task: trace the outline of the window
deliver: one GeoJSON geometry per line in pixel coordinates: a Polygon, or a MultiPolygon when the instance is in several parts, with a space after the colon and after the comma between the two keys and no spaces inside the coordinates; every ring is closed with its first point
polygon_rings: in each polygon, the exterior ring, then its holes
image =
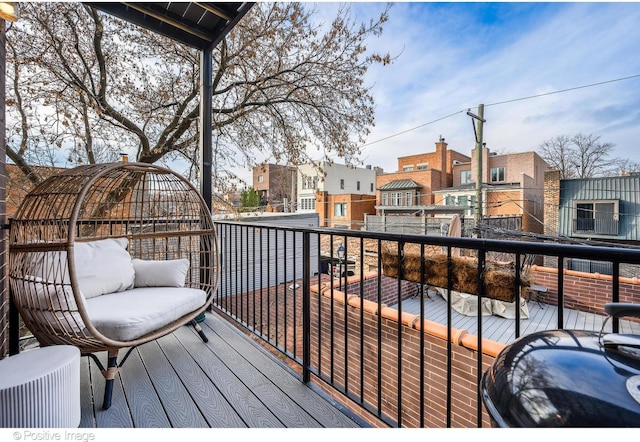
{"type": "Polygon", "coordinates": [[[490,175],[491,179],[490,177],[491,182],[501,182],[505,181],[505,168],[503,167],[498,167],[496,168],[491,168],[490,175]]]}
{"type": "Polygon", "coordinates": [[[301,198],[300,203],[300,209],[304,211],[310,211],[315,210],[316,206],[316,202],[315,197],[311,198],[301,198]]]}
{"type": "Polygon", "coordinates": [[[263,183],[264,181],[264,177],[263,175],[259,175],[258,178],[258,183],[263,183]]]}
{"type": "Polygon", "coordinates": [[[458,205],[464,206],[468,206],[468,196],[459,196],[458,199],[458,205]]]}
{"type": "Polygon", "coordinates": [[[335,203],[334,206],[334,216],[339,217],[346,217],[347,215],[347,203],[335,203]]]}
{"type": "Polygon", "coordinates": [[[472,182],[472,177],[471,179],[472,174],[470,170],[465,170],[467,171],[461,171],[460,178],[460,183],[463,184],[468,184],[472,182]]]}
{"type": "Polygon", "coordinates": [[[400,206],[401,204],[401,200],[402,196],[400,192],[392,192],[391,195],[391,205],[394,206],[400,206]]]}
{"type": "Polygon", "coordinates": [[[340,182],[340,189],[344,190],[345,186],[344,179],[341,179],[340,182]]]}
{"type": "Polygon", "coordinates": [[[357,191],[360,191],[360,181],[357,181],[357,191]]]}
{"type": "Polygon", "coordinates": [[[413,192],[409,191],[408,191],[405,193],[406,203],[407,206],[412,206],[413,204],[413,192]]]}
{"type": "Polygon", "coordinates": [[[574,215],[573,232],[578,233],[612,235],[618,235],[619,219],[619,200],[597,200],[595,201],[578,201],[574,202],[574,215]]]}
{"type": "Polygon", "coordinates": [[[413,166],[404,166],[403,169],[404,172],[412,171],[414,170],[413,166]]]}
{"type": "Polygon", "coordinates": [[[455,205],[455,197],[450,195],[446,195],[445,200],[445,205],[455,205]]]}
{"type": "Polygon", "coordinates": [[[303,175],[302,178],[302,189],[316,189],[317,187],[317,177],[318,176],[314,177],[303,175]]]}
{"type": "Polygon", "coordinates": [[[382,204],[383,206],[387,206],[388,204],[388,194],[389,193],[386,192],[382,193],[382,204]]]}
{"type": "Polygon", "coordinates": [[[428,163],[417,164],[417,170],[428,170],[428,163]]]}
{"type": "Polygon", "coordinates": [[[374,192],[374,183],[370,183],[370,192],[374,192]]]}

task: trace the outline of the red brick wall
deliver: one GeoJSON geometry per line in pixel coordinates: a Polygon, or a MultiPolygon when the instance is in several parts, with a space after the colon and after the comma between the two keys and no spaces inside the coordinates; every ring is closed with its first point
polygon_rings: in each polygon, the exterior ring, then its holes
{"type": "MultiPolygon", "coordinates": [[[[432,193],[433,190],[440,190],[443,173],[437,170],[430,170],[425,170],[409,172],[400,172],[380,175],[376,176],[376,188],[393,181],[410,179],[421,185],[423,187],[417,191],[421,193],[421,194],[417,204],[423,205],[434,204],[434,199],[432,193]]],[[[376,195],[378,204],[382,203],[381,192],[377,190],[376,195]]]]}
{"type": "Polygon", "coordinates": [[[355,229],[359,230],[363,227],[365,214],[375,214],[376,197],[372,195],[358,194],[345,194],[331,195],[326,192],[316,192],[316,210],[319,214],[321,219],[321,225],[329,227],[333,227],[346,225],[351,229],[355,229]],[[347,217],[336,217],[334,210],[334,203],[347,203],[347,217]]]}
{"type": "MultiPolygon", "coordinates": [[[[612,301],[612,281],[609,275],[588,274],[574,271],[565,271],[563,281],[564,306],[571,309],[598,314],[604,314],[604,304],[612,301]]],[[[558,305],[558,278],[557,269],[533,266],[533,280],[535,284],[547,287],[548,291],[540,294],[541,302],[553,305],[558,305]]],[[[640,303],[640,281],[628,278],[620,278],[619,289],[619,302],[634,303],[640,303]]]]}
{"type": "MultiPolygon", "coordinates": [[[[378,278],[373,278],[369,279],[365,279],[362,283],[359,281],[349,284],[348,289],[348,293],[352,295],[360,296],[361,286],[362,286],[363,299],[378,302],[378,278]]],[[[385,276],[380,276],[380,291],[382,298],[381,303],[385,305],[394,305],[398,303],[398,279],[385,276]]],[[[405,280],[401,280],[401,291],[404,300],[418,294],[419,290],[417,284],[405,280]]]]}
{"type": "MultiPolygon", "coordinates": [[[[424,343],[424,426],[432,428],[446,428],[447,331],[445,326],[425,321],[423,333],[417,316],[404,313],[399,321],[397,310],[385,307],[378,313],[378,302],[364,300],[329,287],[327,275],[321,275],[322,294],[312,287],[311,300],[311,344],[312,366],[318,368],[317,376],[347,388],[351,397],[359,397],[362,385],[363,402],[376,407],[380,398],[383,413],[397,420],[398,391],[402,392],[402,426],[412,428],[420,427],[420,357],[421,339],[424,343]],[[398,333],[402,335],[402,358],[398,357],[398,333]],[[402,380],[398,382],[398,363],[401,359],[402,380]],[[381,381],[381,394],[378,398],[378,381],[381,381]],[[377,342],[379,330],[382,337],[379,347],[377,342]],[[382,361],[379,370],[378,354],[382,361]]],[[[280,350],[284,349],[298,358],[302,358],[302,292],[299,288],[295,293],[283,285],[270,289],[223,299],[219,301],[230,313],[272,340],[280,350]],[[276,315],[279,322],[277,328],[275,322],[276,315]]],[[[476,428],[476,419],[477,399],[477,338],[463,331],[452,329],[452,426],[459,428],[476,428]]],[[[382,421],[316,378],[316,384],[343,405],[375,427],[386,427],[382,421]]],[[[502,345],[483,340],[483,372],[489,368],[502,345]]],[[[483,427],[490,427],[488,413],[483,413],[483,427]]],[[[354,285],[350,284],[349,293],[355,293],[354,285]]],[[[374,278],[366,286],[377,285],[374,278]]],[[[319,280],[314,277],[311,282],[315,286],[319,280]]],[[[393,286],[393,282],[385,281],[385,286],[393,286]]],[[[292,367],[299,371],[299,366],[293,363],[292,367]]]]}
{"type": "MultiPolygon", "coordinates": [[[[382,340],[378,348],[378,314],[366,305],[361,310],[360,299],[351,298],[347,307],[338,298],[333,301],[333,322],[331,315],[331,299],[327,296],[320,296],[321,307],[317,307],[318,297],[314,292],[311,303],[313,307],[311,323],[321,325],[312,327],[312,365],[321,367],[320,377],[331,378],[339,385],[346,385],[351,394],[359,396],[362,384],[363,397],[357,399],[376,406],[379,399],[382,405],[382,413],[397,419],[398,391],[402,392],[401,411],[402,427],[420,428],[420,339],[424,340],[424,410],[425,428],[446,428],[446,407],[447,340],[428,332],[422,333],[419,329],[419,323],[410,325],[415,319],[412,315],[403,316],[403,325],[399,327],[396,310],[386,308],[381,312],[380,325],[382,340]],[[402,380],[398,383],[398,333],[402,333],[402,351],[401,358],[402,380]],[[378,373],[381,377],[381,397],[378,397],[378,373]],[[383,358],[378,370],[378,354],[383,358]],[[364,346],[359,344],[362,335],[364,346]],[[332,349],[329,345],[331,341],[335,342],[332,349]],[[345,330],[345,313],[347,325],[345,330]]],[[[452,428],[473,428],[477,426],[475,409],[483,404],[477,404],[477,351],[454,343],[452,347],[452,374],[453,378],[451,395],[452,417],[452,428]]],[[[357,406],[340,396],[333,394],[334,398],[373,425],[380,426],[380,422],[357,406]]],[[[490,367],[495,357],[483,355],[483,372],[490,367]]],[[[483,427],[490,427],[488,415],[483,411],[483,427]]]]}

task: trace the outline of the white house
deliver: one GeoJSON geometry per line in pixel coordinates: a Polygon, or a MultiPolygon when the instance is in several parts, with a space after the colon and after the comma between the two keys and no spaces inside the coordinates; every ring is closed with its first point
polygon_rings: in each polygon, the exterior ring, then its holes
{"type": "Polygon", "coordinates": [[[297,184],[298,190],[296,212],[316,212],[316,191],[326,192],[330,195],[353,194],[376,196],[375,186],[377,173],[380,173],[380,168],[368,166],[359,168],[338,164],[330,164],[326,162],[322,162],[319,167],[312,164],[298,165],[297,184]]]}

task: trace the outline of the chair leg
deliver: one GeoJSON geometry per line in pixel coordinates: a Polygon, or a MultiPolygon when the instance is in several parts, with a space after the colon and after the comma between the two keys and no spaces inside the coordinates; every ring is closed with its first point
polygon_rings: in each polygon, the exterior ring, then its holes
{"type": "Polygon", "coordinates": [[[110,408],[112,404],[112,399],[113,387],[116,373],[118,368],[117,357],[117,350],[113,356],[110,351],[108,358],[108,364],[105,377],[106,380],[105,387],[103,403],[102,410],[106,410],[110,408]]]}
{"type": "Polygon", "coordinates": [[[194,320],[191,321],[191,324],[198,333],[202,340],[206,343],[208,342],[208,339],[206,335],[199,324],[194,320]]]}

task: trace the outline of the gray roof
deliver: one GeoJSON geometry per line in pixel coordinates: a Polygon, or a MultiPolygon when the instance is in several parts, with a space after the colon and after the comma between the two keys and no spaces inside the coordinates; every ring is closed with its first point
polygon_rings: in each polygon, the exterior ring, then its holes
{"type": "Polygon", "coordinates": [[[409,189],[422,188],[422,186],[414,181],[410,179],[405,179],[403,180],[395,180],[383,185],[378,188],[378,190],[402,190],[409,189]]]}
{"type": "Polygon", "coordinates": [[[253,2],[132,2],[84,2],[90,6],[130,22],[188,45],[202,50],[215,47],[239,21],[254,4],[253,2]]]}

